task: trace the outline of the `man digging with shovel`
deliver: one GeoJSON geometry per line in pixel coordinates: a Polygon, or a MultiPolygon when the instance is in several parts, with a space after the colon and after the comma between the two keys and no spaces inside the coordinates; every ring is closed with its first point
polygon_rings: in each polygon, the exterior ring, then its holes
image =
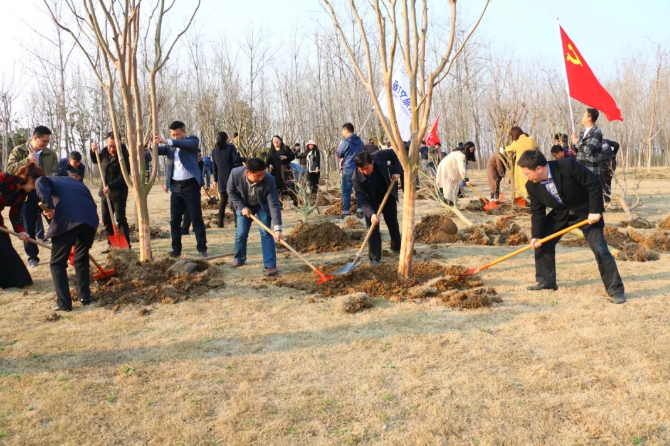
{"type": "MultiPolygon", "coordinates": [[[[393,150],[383,150],[372,153],[362,152],[357,154],[354,158],[356,169],[352,176],[352,180],[358,207],[365,215],[367,227],[375,226],[369,238],[369,259],[373,265],[377,265],[381,262],[382,248],[381,237],[379,229],[379,217],[376,213],[392,183],[397,183],[402,173],[402,168],[397,156],[393,150]]],[[[400,252],[401,240],[397,215],[397,207],[398,193],[397,184],[393,184],[392,193],[394,199],[388,201],[382,209],[382,213],[391,238],[391,251],[400,252]]]]}

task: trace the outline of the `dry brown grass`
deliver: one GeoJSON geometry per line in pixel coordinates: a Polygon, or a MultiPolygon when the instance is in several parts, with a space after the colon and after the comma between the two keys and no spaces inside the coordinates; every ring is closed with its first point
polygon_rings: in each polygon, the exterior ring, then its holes
{"type": "MultiPolygon", "coordinates": [[[[495,287],[503,302],[491,308],[458,311],[447,308],[439,297],[395,303],[375,298],[374,307],[356,314],[345,314],[338,299],[320,299],[308,305],[309,294],[275,286],[263,279],[258,232],[254,225],[250,238],[248,263],[235,271],[220,265],[227,286],[174,305],[152,305],[148,315],[139,316],[140,307],[129,306],[116,313],[97,307],[78,308],[55,322],[45,322],[55,299],[48,271],[48,253],[33,274],[36,284],[27,290],[5,290],[0,295],[0,444],[5,445],[438,445],[670,445],[670,256],[649,264],[619,262],[630,301],[622,306],[607,302],[590,249],[557,247],[559,292],[527,293],[524,288],[535,281],[532,253],[524,254],[482,273],[484,287],[495,287]]],[[[480,266],[515,248],[458,244],[434,249],[418,244],[418,257],[439,253],[445,265],[480,266]]],[[[647,203],[638,212],[653,223],[670,212],[666,198],[670,180],[646,180],[640,190],[647,203]]],[[[207,230],[210,254],[231,252],[234,228],[207,230]]],[[[168,195],[156,187],[151,195],[154,224],[167,225],[168,195]]],[[[335,253],[308,254],[316,263],[344,263],[355,248],[335,253]]],[[[279,253],[280,274],[303,267],[297,258],[279,253]]],[[[418,206],[417,219],[438,211],[424,200],[418,206]]],[[[184,255],[196,254],[193,235],[184,239],[184,255]]],[[[297,213],[286,212],[287,233],[297,222],[297,213]]],[[[170,240],[156,240],[155,251],[168,252],[170,240]]],[[[607,213],[607,222],[619,222],[623,214],[607,213]]],[[[528,217],[514,219],[528,233],[528,217]]],[[[101,250],[105,242],[96,242],[93,252],[101,250]]],[[[329,221],[323,214],[313,222],[329,221]]],[[[474,216],[478,223],[491,217],[474,216]]]]}

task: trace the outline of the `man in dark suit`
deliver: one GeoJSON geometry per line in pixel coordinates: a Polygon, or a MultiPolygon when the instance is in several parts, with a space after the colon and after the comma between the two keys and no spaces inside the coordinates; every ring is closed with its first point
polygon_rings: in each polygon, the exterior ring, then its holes
{"type": "MultiPolygon", "coordinates": [[[[100,185],[99,196],[101,200],[101,209],[102,219],[108,236],[114,235],[112,219],[115,217],[120,231],[125,237],[130,247],[129,227],[126,215],[126,208],[128,196],[128,187],[123,176],[121,168],[121,155],[128,173],[130,172],[130,157],[125,144],[115,141],[114,132],[109,132],[106,139],[106,147],[99,151],[100,167],[105,179],[106,188],[100,185]],[[104,195],[108,195],[113,209],[109,209],[104,195]],[[119,155],[119,144],[122,149],[119,155]]],[[[95,153],[99,148],[98,143],[94,142],[91,146],[91,151],[90,155],[92,163],[97,164],[98,160],[95,153]]],[[[102,255],[109,253],[109,241],[108,248],[102,251],[102,255]]]]}
{"type": "Polygon", "coordinates": [[[52,249],[50,267],[57,295],[57,306],[54,311],[72,311],[72,302],[67,275],[67,262],[72,246],[74,246],[74,264],[77,286],[77,297],[84,306],[88,305],[91,300],[90,283],[89,250],[93,244],[98,223],[97,208],[89,189],[81,182],[67,176],[63,177],[40,177],[36,183],[36,191],[41,203],[49,210],[44,210],[44,215],[51,220],[46,236],[52,240],[52,249]]]}
{"type": "Polygon", "coordinates": [[[264,224],[270,228],[273,222],[275,234],[270,234],[260,227],[261,243],[264,267],[266,276],[277,276],[275,241],[283,240],[282,229],[281,206],[274,177],[266,174],[266,163],[260,158],[251,158],[246,161],[246,166],[234,168],[229,177],[227,187],[227,192],[236,210],[237,222],[237,228],[235,238],[233,268],[243,266],[246,260],[247,240],[252,220],[248,217],[253,214],[264,224]]]}
{"type": "Polygon", "coordinates": [[[78,173],[79,181],[84,181],[85,171],[86,165],[82,161],[82,155],[79,151],[70,152],[68,158],[62,158],[59,162],[59,166],[69,173],[74,168],[78,173]]]}
{"type": "Polygon", "coordinates": [[[603,283],[613,303],[625,303],[624,286],[615,261],[609,250],[603,234],[604,222],[602,215],[604,209],[602,188],[599,178],[588,169],[573,158],[548,162],[540,151],[527,151],[520,158],[517,163],[528,180],[526,186],[531,202],[532,239],[531,244],[535,250],[536,276],[537,285],[529,287],[530,291],[548,289],[557,291],[555,257],[555,249],[560,237],[541,244],[540,239],[580,221],[588,219],[589,225],[581,229],[595,256],[603,283]],[[547,208],[553,209],[547,214],[547,208]]]}
{"type": "MultiPolygon", "coordinates": [[[[366,224],[368,228],[374,223],[379,223],[378,209],[393,179],[400,180],[402,173],[402,168],[394,150],[381,150],[371,154],[365,151],[357,154],[354,158],[356,169],[352,176],[352,180],[357,202],[357,207],[365,214],[366,224]]],[[[396,181],[391,193],[392,197],[386,203],[382,213],[391,238],[391,251],[400,252],[401,240],[397,215],[398,186],[396,181]]],[[[382,251],[382,246],[379,225],[377,224],[369,239],[369,258],[372,264],[376,265],[380,263],[382,251]]]]}
{"type": "Polygon", "coordinates": [[[171,201],[170,199],[172,249],[169,256],[176,257],[181,256],[182,246],[181,240],[182,232],[181,227],[183,215],[187,209],[191,219],[197,242],[197,249],[201,257],[207,258],[206,232],[202,215],[200,188],[204,185],[202,174],[198,166],[198,153],[199,139],[195,136],[186,136],[186,127],[184,123],[179,121],[174,121],[169,126],[171,139],[166,140],[158,135],[154,136],[154,142],[160,145],[158,149],[158,154],[167,157],[167,164],[166,187],[171,190],[171,201]]]}

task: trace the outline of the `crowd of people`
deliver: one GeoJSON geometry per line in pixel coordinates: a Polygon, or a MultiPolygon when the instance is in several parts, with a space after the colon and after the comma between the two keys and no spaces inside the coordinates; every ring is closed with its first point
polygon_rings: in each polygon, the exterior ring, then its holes
{"type": "MultiPolygon", "coordinates": [[[[311,139],[302,151],[299,143],[289,148],[278,134],[273,136],[265,159],[241,156],[246,152],[236,132],[231,141],[226,132],[219,132],[210,156],[203,157],[198,136],[188,134],[184,122],[174,121],[169,126],[169,139],[155,134],[152,141],[158,145],[158,155],[165,158],[166,171],[165,190],[170,192],[171,257],[180,257],[182,253],[182,235],[192,226],[199,256],[208,258],[207,233],[202,214],[201,189],[215,189],[219,197],[218,228],[224,228],[226,209],[230,206],[236,226],[232,267],[238,268],[247,262],[247,242],[253,216],[274,232],[260,229],[264,274],[271,277],[278,274],[275,243],[282,240],[282,199],[288,198],[297,204],[296,182],[304,175],[311,193],[318,191],[323,160],[317,142],[311,139]]],[[[605,139],[596,125],[598,110],[587,109],[582,117],[583,131],[572,134],[571,145],[566,134],[557,134],[550,152],[555,160],[547,161],[534,138],[515,125],[509,132],[511,144],[494,152],[487,164],[486,173],[492,201],[501,200],[501,185],[507,175],[511,177],[513,192],[531,210],[532,238],[531,243],[535,250],[537,284],[528,290],[556,289],[555,246],[558,240],[543,244],[539,240],[580,220],[588,219],[589,224],[583,231],[597,261],[607,292],[615,303],[625,303],[623,284],[604,238],[602,212],[611,198],[611,181],[616,166],[617,142],[605,139]]],[[[86,172],[81,153],[74,151],[61,161],[49,147],[51,130],[38,125],[29,141],[13,149],[8,160],[7,173],[0,173],[0,210],[10,206],[9,217],[15,231],[23,242],[29,269],[39,266],[39,247],[28,239],[52,240],[51,271],[58,298],[56,310],[69,311],[72,306],[65,267],[73,246],[78,299],[86,306],[90,301],[88,254],[98,227],[97,207],[89,190],[83,183],[86,172]],[[49,223],[48,231],[41,229],[43,215],[49,223]]],[[[343,141],[336,150],[341,178],[342,220],[350,215],[352,193],[356,199],[359,219],[364,217],[368,228],[375,226],[370,238],[368,256],[372,264],[380,264],[382,252],[378,210],[387,192],[391,195],[382,212],[391,240],[391,250],[398,252],[401,246],[398,212],[398,187],[405,181],[401,164],[394,150],[380,150],[372,139],[365,145],[350,122],[341,127],[343,141]]],[[[98,165],[104,182],[97,194],[110,200],[101,200],[101,216],[107,235],[114,235],[113,218],[130,246],[126,208],[129,189],[122,171],[130,171],[129,154],[125,145],[110,132],[101,151],[97,143],[91,145],[90,160],[98,165]]],[[[447,155],[439,142],[431,147],[422,142],[419,153],[421,168],[434,174],[436,183],[446,203],[454,207],[469,183],[468,163],[476,161],[476,145],[469,141],[459,144],[447,155]]],[[[3,264],[0,274],[0,288],[30,286],[32,279],[23,261],[14,249],[7,234],[0,234],[0,254],[3,264]]],[[[147,172],[152,161],[151,152],[145,147],[145,163],[147,172]]]]}

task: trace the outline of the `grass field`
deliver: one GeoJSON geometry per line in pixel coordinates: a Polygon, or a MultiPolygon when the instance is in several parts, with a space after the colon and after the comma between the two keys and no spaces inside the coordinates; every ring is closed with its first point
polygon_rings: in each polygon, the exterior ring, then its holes
{"type": "MultiPolygon", "coordinates": [[[[140,316],[138,307],[124,306],[117,312],[94,306],[76,308],[57,322],[45,322],[55,301],[46,252],[39,267],[31,272],[36,283],[26,291],[13,289],[0,292],[0,445],[597,445],[670,445],[670,256],[664,253],[656,263],[618,262],[629,300],[624,306],[608,303],[592,253],[586,248],[557,248],[559,292],[528,292],[524,289],[535,281],[532,254],[524,254],[482,273],[485,286],[494,286],[504,302],[488,309],[454,311],[436,299],[395,303],[378,298],[373,308],[353,315],[341,312],[341,298],[311,301],[309,294],[270,285],[260,290],[251,288],[263,279],[258,231],[252,228],[247,266],[234,270],[219,261],[226,287],[174,305],[154,305],[149,316],[140,316]]],[[[436,252],[444,256],[443,264],[477,267],[515,248],[450,244],[433,249],[417,243],[417,257],[436,252]]],[[[670,180],[648,178],[640,186],[644,203],[636,213],[654,223],[670,212],[670,180]]],[[[152,224],[168,229],[168,195],[155,186],[151,194],[152,224]]],[[[208,230],[209,254],[232,252],[234,228],[208,230]]],[[[318,263],[344,261],[356,250],[307,256],[318,263]]],[[[278,254],[280,275],[302,266],[296,257],[278,254]]],[[[419,216],[440,212],[437,206],[422,200],[417,211],[419,216]]],[[[169,238],[152,244],[159,256],[169,250],[169,238]]],[[[195,254],[195,241],[192,235],[184,241],[186,256],[195,254]]],[[[288,231],[299,221],[297,212],[285,213],[288,231]]],[[[606,222],[619,223],[624,213],[606,213],[606,222]]],[[[483,176],[477,171],[472,180],[483,186],[483,176]]],[[[105,244],[97,241],[92,252],[97,255],[105,244]]],[[[515,220],[528,231],[529,218],[515,220]]],[[[328,221],[329,217],[314,215],[314,221],[328,221]]],[[[467,213],[478,222],[485,217],[467,213]]]]}

